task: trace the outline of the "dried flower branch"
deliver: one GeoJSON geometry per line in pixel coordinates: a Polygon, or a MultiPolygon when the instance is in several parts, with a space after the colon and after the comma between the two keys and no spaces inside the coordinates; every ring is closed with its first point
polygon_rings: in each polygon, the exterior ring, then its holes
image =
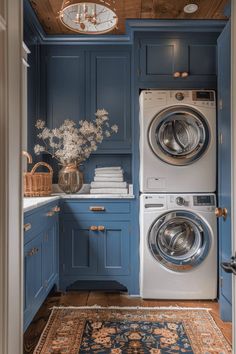
{"type": "Polygon", "coordinates": [[[70,163],[79,163],[87,159],[93,151],[97,151],[97,145],[102,143],[104,136],[109,137],[113,134],[118,132],[118,126],[113,124],[110,128],[108,114],[107,110],[97,110],[95,114],[96,117],[94,121],[90,122],[86,120],[79,121],[79,127],[76,127],[76,123],[72,120],[67,119],[59,128],[49,129],[45,126],[45,121],[41,120],[37,120],[35,127],[41,132],[36,136],[43,141],[44,145],[35,144],[34,150],[36,155],[46,152],[59,161],[60,164],[64,165],[70,163]]]}

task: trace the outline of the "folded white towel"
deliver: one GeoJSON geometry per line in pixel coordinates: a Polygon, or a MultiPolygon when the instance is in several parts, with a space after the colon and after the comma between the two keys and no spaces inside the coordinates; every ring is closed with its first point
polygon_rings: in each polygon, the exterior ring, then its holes
{"type": "Polygon", "coordinates": [[[124,178],[123,180],[123,176],[114,176],[116,177],[112,176],[95,176],[94,179],[94,181],[99,182],[99,181],[102,182],[114,182],[112,181],[117,182],[123,182],[124,178]]]}
{"type": "Polygon", "coordinates": [[[108,175],[123,175],[123,170],[105,170],[101,171],[95,171],[95,175],[98,176],[107,174],[108,175]]]}
{"type": "Polygon", "coordinates": [[[91,188],[90,190],[90,194],[128,194],[128,189],[126,188],[91,188]]]}
{"type": "Polygon", "coordinates": [[[111,188],[115,187],[113,188],[127,188],[127,183],[125,182],[106,181],[104,182],[105,181],[102,181],[98,182],[91,182],[91,188],[107,188],[107,187],[111,188]]]}
{"type": "Polygon", "coordinates": [[[95,168],[95,171],[100,171],[109,170],[113,170],[117,171],[118,170],[122,170],[122,168],[121,167],[117,167],[113,166],[115,167],[100,167],[102,168],[98,167],[100,168],[95,168]]]}

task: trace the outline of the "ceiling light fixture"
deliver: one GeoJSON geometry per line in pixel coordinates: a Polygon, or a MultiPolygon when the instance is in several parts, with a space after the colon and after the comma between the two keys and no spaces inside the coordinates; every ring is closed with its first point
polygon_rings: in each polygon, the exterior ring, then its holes
{"type": "Polygon", "coordinates": [[[198,9],[198,5],[193,3],[189,4],[188,4],[184,7],[183,11],[184,9],[184,12],[190,14],[196,12],[198,9]]]}
{"type": "Polygon", "coordinates": [[[64,0],[59,15],[62,24],[71,30],[79,33],[90,34],[101,34],[109,32],[116,28],[117,28],[118,18],[116,14],[116,10],[115,6],[116,0],[99,0],[95,2],[78,2],[78,0],[64,0]]]}

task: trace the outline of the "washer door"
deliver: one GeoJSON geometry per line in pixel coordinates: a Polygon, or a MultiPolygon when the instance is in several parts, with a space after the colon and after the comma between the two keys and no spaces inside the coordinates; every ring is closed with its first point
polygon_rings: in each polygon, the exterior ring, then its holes
{"type": "Polygon", "coordinates": [[[200,264],[207,257],[211,244],[211,233],[206,223],[194,213],[186,211],[172,211],[163,215],[155,221],[150,230],[148,240],[151,253],[162,265],[169,269],[180,272],[190,270],[200,264]]]}
{"type": "Polygon", "coordinates": [[[150,125],[148,135],[149,143],[155,155],[168,164],[179,166],[184,166],[192,163],[199,159],[205,152],[209,144],[210,136],[209,128],[205,118],[197,111],[184,106],[173,106],[162,111],[156,115],[150,125]]]}

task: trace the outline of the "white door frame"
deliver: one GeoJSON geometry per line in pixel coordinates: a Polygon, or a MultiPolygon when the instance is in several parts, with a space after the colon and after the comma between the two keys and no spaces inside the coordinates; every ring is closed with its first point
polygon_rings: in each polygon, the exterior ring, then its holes
{"type": "Polygon", "coordinates": [[[21,170],[21,125],[22,99],[21,95],[22,79],[22,27],[23,19],[22,0],[0,0],[0,354],[21,354],[23,350],[22,342],[23,338],[23,278],[22,274],[23,270],[23,248],[22,225],[21,170]]]}
{"type": "MultiPolygon", "coordinates": [[[[232,138],[232,199],[232,247],[233,255],[235,255],[236,249],[236,4],[234,0],[232,0],[231,3],[231,65],[231,108],[232,138]]],[[[232,279],[233,283],[232,290],[233,320],[233,353],[236,353],[236,300],[236,276],[233,276],[232,279]]]]}

